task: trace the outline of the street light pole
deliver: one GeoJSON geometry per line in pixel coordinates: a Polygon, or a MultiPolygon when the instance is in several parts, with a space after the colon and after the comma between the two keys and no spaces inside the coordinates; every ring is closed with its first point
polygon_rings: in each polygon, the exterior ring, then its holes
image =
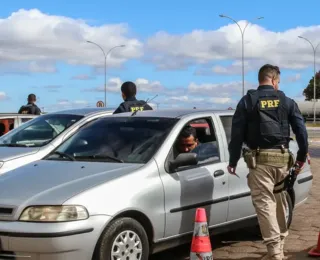
{"type": "MultiPolygon", "coordinates": [[[[244,96],[244,34],[246,29],[249,24],[249,22],[247,22],[246,26],[242,29],[238,22],[232,18],[228,16],[222,14],[218,16],[222,17],[220,18],[225,18],[229,19],[235,23],[239,28],[241,33],[242,41],[242,96],[244,96]]],[[[256,20],[260,20],[264,18],[265,17],[258,17],[254,19],[256,20]]]]}
{"type": "Polygon", "coordinates": [[[120,45],[112,47],[107,53],[106,55],[102,47],[96,43],[91,41],[87,41],[87,43],[90,43],[96,45],[102,52],[104,56],[104,106],[106,106],[106,94],[107,90],[106,83],[106,63],[107,57],[111,51],[115,49],[116,48],[121,47],[125,47],[125,45],[120,45]]]}
{"type": "Polygon", "coordinates": [[[304,39],[306,41],[310,44],[313,50],[314,58],[314,122],[313,122],[315,125],[316,121],[316,53],[318,46],[319,48],[320,42],[315,48],[314,46],[311,42],[311,41],[306,38],[302,37],[303,36],[298,36],[298,38],[304,39]]]}

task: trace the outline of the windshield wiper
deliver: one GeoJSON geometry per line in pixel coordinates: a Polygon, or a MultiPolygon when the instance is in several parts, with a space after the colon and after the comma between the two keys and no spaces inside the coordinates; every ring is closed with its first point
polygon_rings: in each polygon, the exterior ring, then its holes
{"type": "Polygon", "coordinates": [[[76,159],[71,155],[70,155],[62,152],[56,151],[51,154],[56,154],[62,157],[67,158],[72,161],[76,161],[76,159]]]}
{"type": "Polygon", "coordinates": [[[11,144],[0,144],[0,146],[9,147],[30,147],[28,145],[24,144],[15,144],[9,143],[11,144]]]}
{"type": "Polygon", "coordinates": [[[110,159],[117,162],[122,163],[124,163],[124,161],[120,159],[107,155],[90,155],[88,156],[76,156],[76,158],[83,159],[110,159]]]}

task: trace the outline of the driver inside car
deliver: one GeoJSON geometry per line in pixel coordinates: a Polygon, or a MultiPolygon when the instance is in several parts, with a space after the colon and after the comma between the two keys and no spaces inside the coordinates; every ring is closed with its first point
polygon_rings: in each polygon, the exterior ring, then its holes
{"type": "Polygon", "coordinates": [[[199,141],[197,137],[197,134],[196,129],[189,125],[183,129],[178,138],[177,147],[178,152],[181,153],[188,153],[191,151],[199,145],[199,141]]]}
{"type": "Polygon", "coordinates": [[[214,161],[218,159],[219,159],[218,152],[218,150],[216,146],[213,142],[201,143],[198,138],[196,129],[193,127],[189,125],[187,125],[182,131],[179,136],[176,144],[176,148],[178,152],[178,154],[183,153],[187,153],[191,152],[197,154],[198,162],[205,163],[203,162],[210,161],[214,161]]]}

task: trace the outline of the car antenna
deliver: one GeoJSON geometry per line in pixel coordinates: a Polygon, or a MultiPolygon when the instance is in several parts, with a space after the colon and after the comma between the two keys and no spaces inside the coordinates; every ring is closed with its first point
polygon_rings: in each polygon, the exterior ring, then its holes
{"type": "MultiPolygon", "coordinates": [[[[151,99],[148,98],[145,102],[146,102],[142,107],[144,108],[148,103],[150,101],[154,99],[158,96],[158,94],[156,95],[151,99]]],[[[136,115],[139,110],[135,110],[131,115],[132,116],[136,115]]]]}

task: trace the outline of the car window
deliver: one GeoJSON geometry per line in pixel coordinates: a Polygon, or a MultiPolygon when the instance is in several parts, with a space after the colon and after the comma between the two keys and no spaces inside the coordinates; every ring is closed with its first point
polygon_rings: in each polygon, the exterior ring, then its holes
{"type": "Polygon", "coordinates": [[[110,117],[106,118],[102,118],[83,127],[59,147],[46,159],[55,160],[70,160],[94,162],[113,162],[136,163],[147,163],[157,151],[172,128],[178,120],[170,118],[120,117],[110,117]]]}
{"type": "Polygon", "coordinates": [[[14,127],[14,120],[16,119],[8,117],[10,118],[1,118],[0,121],[0,136],[1,136],[7,133],[13,129],[14,127]]]}
{"type": "Polygon", "coordinates": [[[223,125],[225,132],[228,145],[231,139],[231,135],[232,121],[232,116],[220,116],[221,121],[223,125]]]}
{"type": "MultiPolygon", "coordinates": [[[[183,128],[177,138],[172,148],[173,154],[173,160],[181,153],[185,152],[189,152],[196,153],[198,161],[198,166],[207,163],[216,163],[220,162],[220,152],[218,143],[213,125],[211,118],[198,118],[200,119],[193,120],[187,123],[183,128]],[[198,141],[195,147],[191,147],[190,150],[185,147],[186,143],[185,134],[183,133],[186,127],[190,129],[190,127],[194,129],[198,141]]],[[[191,142],[186,144],[191,145],[191,142]]]]}
{"type": "Polygon", "coordinates": [[[25,123],[34,118],[21,118],[21,123],[25,123]]]}
{"type": "Polygon", "coordinates": [[[40,116],[23,124],[6,135],[0,138],[0,146],[10,146],[33,147],[40,147],[50,142],[58,136],[64,131],[72,125],[83,117],[78,115],[58,114],[47,114],[49,115],[40,116]]]}
{"type": "MultiPolygon", "coordinates": [[[[226,134],[227,144],[229,144],[231,140],[231,134],[232,124],[232,120],[233,116],[229,116],[229,115],[227,116],[220,116],[220,118],[224,128],[226,134]]],[[[246,147],[247,146],[243,143],[242,147],[246,147]]],[[[241,152],[241,157],[242,159],[243,155],[241,152]]]]}

